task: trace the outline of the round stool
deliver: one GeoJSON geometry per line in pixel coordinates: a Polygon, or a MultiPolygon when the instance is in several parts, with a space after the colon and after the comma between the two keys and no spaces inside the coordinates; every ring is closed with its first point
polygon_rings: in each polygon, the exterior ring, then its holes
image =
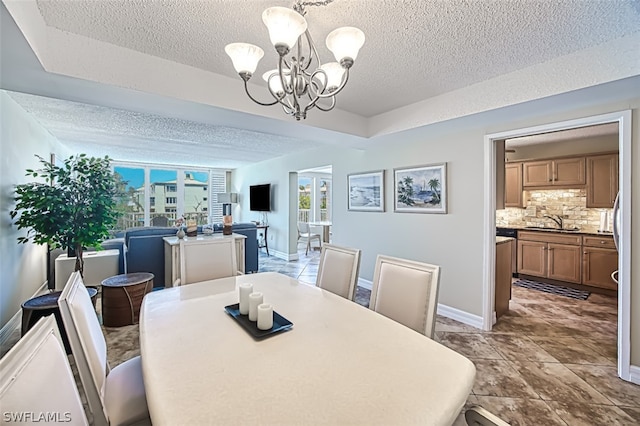
{"type": "MultiPolygon", "coordinates": [[[[62,291],[55,291],[27,300],[21,305],[22,309],[22,314],[21,337],[41,318],[53,314],[57,323],[64,346],[67,354],[71,354],[71,350],[68,339],[60,313],[58,302],[59,297],[62,291]]],[[[92,287],[86,287],[93,304],[95,306],[98,290],[92,287]]]]}
{"type": "Polygon", "coordinates": [[[139,272],[141,273],[133,273],[117,275],[106,279],[102,281],[102,309],[103,325],[107,327],[119,327],[138,323],[140,310],[142,301],[145,295],[152,291],[154,275],[150,273],[139,272]]]}

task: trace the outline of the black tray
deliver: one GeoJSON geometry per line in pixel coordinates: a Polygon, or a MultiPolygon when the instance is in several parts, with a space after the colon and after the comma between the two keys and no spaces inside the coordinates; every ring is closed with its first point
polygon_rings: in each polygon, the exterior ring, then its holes
{"type": "Polygon", "coordinates": [[[281,331],[290,329],[294,324],[274,311],[273,314],[273,327],[268,330],[262,330],[258,329],[256,321],[250,321],[247,315],[240,314],[239,309],[239,304],[225,306],[226,312],[232,316],[249,334],[256,338],[262,338],[267,337],[281,331]]]}

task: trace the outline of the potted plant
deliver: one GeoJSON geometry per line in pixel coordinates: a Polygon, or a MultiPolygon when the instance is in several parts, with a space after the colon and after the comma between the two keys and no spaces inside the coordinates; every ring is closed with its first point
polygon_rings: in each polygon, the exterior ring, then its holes
{"type": "Polygon", "coordinates": [[[88,157],[85,153],[67,158],[62,166],[55,165],[38,156],[42,168],[36,170],[26,169],[26,175],[40,180],[15,186],[15,195],[16,207],[9,213],[19,229],[28,229],[26,236],[17,237],[20,244],[32,241],[38,244],[48,244],[50,249],[57,248],[67,249],[69,255],[76,257],[75,270],[83,274],[83,251],[85,247],[99,246],[100,242],[109,236],[109,231],[116,223],[119,213],[116,208],[117,184],[116,178],[111,170],[109,157],[100,158],[88,157]]]}

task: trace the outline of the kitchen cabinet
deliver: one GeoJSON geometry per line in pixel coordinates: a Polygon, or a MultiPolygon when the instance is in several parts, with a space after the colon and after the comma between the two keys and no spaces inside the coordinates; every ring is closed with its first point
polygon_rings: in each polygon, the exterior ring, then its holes
{"type": "Polygon", "coordinates": [[[618,171],[619,155],[617,154],[609,154],[586,157],[586,181],[587,185],[586,204],[586,208],[612,208],[618,191],[618,171]]]}
{"type": "Polygon", "coordinates": [[[611,274],[618,269],[618,254],[611,236],[606,236],[585,236],[583,240],[582,265],[582,284],[613,290],[617,290],[617,283],[611,278],[611,274]]]}
{"type": "Polygon", "coordinates": [[[522,166],[522,175],[523,187],[573,187],[585,185],[586,181],[585,166],[585,157],[571,157],[564,158],[524,162],[522,166]]]}
{"type": "Polygon", "coordinates": [[[522,231],[518,233],[518,273],[569,282],[581,283],[581,251],[582,237],[578,235],[570,235],[550,232],[522,231]]]}
{"type": "Polygon", "coordinates": [[[504,203],[504,207],[523,207],[523,197],[522,174],[522,163],[518,162],[519,163],[505,163],[505,180],[504,203]]]}

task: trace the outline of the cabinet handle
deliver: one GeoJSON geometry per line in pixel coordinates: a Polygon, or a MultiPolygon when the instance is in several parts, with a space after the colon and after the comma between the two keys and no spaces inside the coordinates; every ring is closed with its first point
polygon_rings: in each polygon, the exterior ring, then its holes
{"type": "Polygon", "coordinates": [[[600,241],[601,244],[606,244],[606,241],[600,241]]]}
{"type": "Polygon", "coordinates": [[[589,253],[586,251],[585,251],[582,253],[586,255],[589,253]]]}

